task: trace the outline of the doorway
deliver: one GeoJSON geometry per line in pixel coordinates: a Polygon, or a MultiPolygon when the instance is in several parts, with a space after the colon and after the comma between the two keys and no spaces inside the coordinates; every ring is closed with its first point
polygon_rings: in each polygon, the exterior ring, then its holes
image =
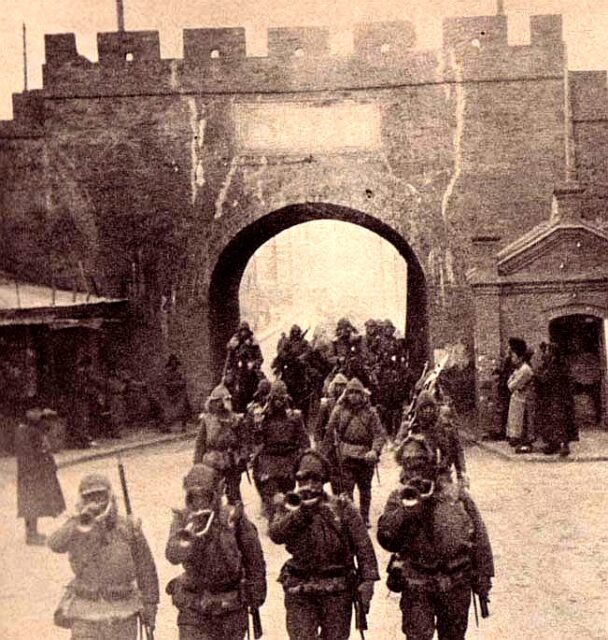
{"type": "Polygon", "coordinates": [[[573,404],[573,418],[577,430],[597,429],[605,427],[607,406],[606,397],[607,388],[606,379],[607,364],[605,324],[601,318],[590,315],[576,314],[557,318],[550,323],[549,328],[550,339],[558,345],[565,358],[571,384],[573,404]]]}

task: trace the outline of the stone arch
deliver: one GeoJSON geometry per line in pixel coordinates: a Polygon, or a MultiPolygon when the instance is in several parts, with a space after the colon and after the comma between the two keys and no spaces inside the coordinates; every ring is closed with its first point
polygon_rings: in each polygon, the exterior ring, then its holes
{"type": "Polygon", "coordinates": [[[274,211],[256,220],[238,232],[226,245],[216,262],[212,271],[209,290],[208,321],[210,335],[211,359],[215,379],[219,378],[224,361],[226,344],[239,323],[239,286],[247,263],[259,247],[279,233],[291,227],[311,221],[327,219],[353,223],[374,232],[393,245],[407,263],[407,315],[406,336],[410,353],[410,363],[415,373],[419,372],[428,358],[429,340],[426,283],[424,272],[419,260],[406,238],[380,219],[352,208],[326,203],[289,205],[274,211]]]}
{"type": "Polygon", "coordinates": [[[553,321],[563,317],[578,315],[583,315],[592,316],[598,319],[603,319],[608,318],[608,305],[600,306],[593,304],[588,304],[584,302],[576,302],[578,303],[565,304],[549,308],[544,310],[545,322],[547,326],[553,321]]]}

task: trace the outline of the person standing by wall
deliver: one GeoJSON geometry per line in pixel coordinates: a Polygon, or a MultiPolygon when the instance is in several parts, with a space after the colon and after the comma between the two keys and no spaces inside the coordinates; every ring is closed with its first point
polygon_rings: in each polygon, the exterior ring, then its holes
{"type": "Polygon", "coordinates": [[[57,478],[57,467],[51,451],[47,435],[50,428],[49,420],[57,415],[53,410],[48,409],[32,408],[25,413],[25,421],[18,426],[15,435],[15,450],[17,462],[17,494],[18,516],[25,519],[26,537],[26,545],[44,545],[46,538],[37,531],[37,518],[48,516],[56,517],[65,510],[65,503],[62,491],[57,478]]]}
{"type": "Polygon", "coordinates": [[[537,408],[535,413],[537,421],[538,430],[545,443],[543,453],[549,455],[557,453],[564,457],[569,455],[568,434],[568,426],[572,416],[572,399],[567,370],[558,346],[554,343],[549,343],[546,347],[539,367],[536,373],[537,385],[537,408]]]}
{"type": "Polygon", "coordinates": [[[525,340],[518,338],[509,338],[509,347],[515,369],[509,378],[507,385],[511,394],[510,398],[507,431],[507,436],[509,444],[514,447],[517,453],[528,453],[532,451],[531,415],[529,404],[529,397],[533,390],[533,383],[534,373],[527,361],[528,349],[525,340]]]}

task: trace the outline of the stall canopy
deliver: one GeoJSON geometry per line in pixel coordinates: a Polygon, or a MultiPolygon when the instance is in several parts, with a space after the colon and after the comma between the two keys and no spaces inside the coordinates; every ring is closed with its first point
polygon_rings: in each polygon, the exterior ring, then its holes
{"type": "Polygon", "coordinates": [[[83,327],[98,328],[102,322],[120,322],[125,320],[128,310],[128,301],[124,299],[111,299],[84,292],[62,290],[50,287],[27,283],[19,280],[6,273],[0,272],[0,326],[31,325],[48,325],[54,328],[83,327]]]}

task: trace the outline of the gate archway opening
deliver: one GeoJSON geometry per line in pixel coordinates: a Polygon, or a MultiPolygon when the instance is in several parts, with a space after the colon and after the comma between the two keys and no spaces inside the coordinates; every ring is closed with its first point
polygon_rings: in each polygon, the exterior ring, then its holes
{"type": "MultiPolygon", "coordinates": [[[[275,211],[250,224],[238,233],[227,245],[218,259],[212,274],[209,296],[209,322],[214,376],[216,380],[220,378],[226,355],[226,345],[241,319],[240,298],[240,287],[244,272],[251,258],[261,246],[280,233],[297,225],[320,220],[332,220],[351,223],[373,232],[392,245],[407,264],[406,304],[402,323],[395,323],[400,330],[404,330],[411,367],[415,375],[419,373],[428,357],[428,325],[426,291],[424,274],[417,257],[406,239],[391,227],[377,218],[356,210],[336,205],[315,203],[309,204],[292,205],[275,211]]],[[[369,317],[376,317],[371,308],[369,317]]],[[[348,264],[343,268],[348,271],[348,264]]]]}

